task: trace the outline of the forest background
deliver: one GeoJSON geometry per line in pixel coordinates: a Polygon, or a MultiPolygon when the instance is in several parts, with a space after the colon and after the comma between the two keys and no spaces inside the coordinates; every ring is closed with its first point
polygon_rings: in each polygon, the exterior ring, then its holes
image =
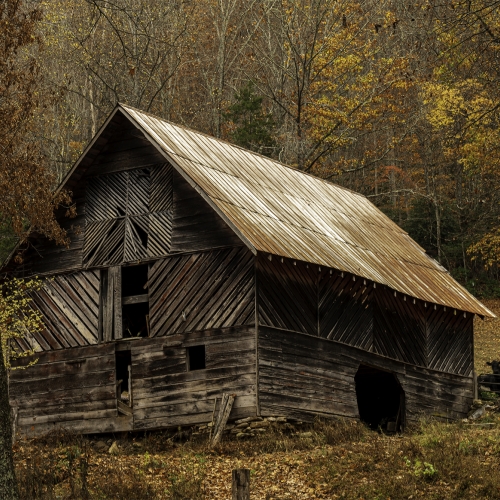
{"type": "MultiPolygon", "coordinates": [[[[25,0],[22,9],[36,27],[16,53],[16,64],[30,74],[31,109],[21,135],[26,147],[35,149],[54,184],[58,184],[118,101],[181,124],[232,142],[366,195],[472,292],[481,297],[500,296],[499,270],[500,238],[500,0],[417,1],[386,0],[25,0]]],[[[33,227],[29,212],[15,220],[4,209],[0,231],[0,257],[5,259],[23,227],[33,227]]],[[[63,236],[54,231],[52,236],[63,243],[63,236]]]]}

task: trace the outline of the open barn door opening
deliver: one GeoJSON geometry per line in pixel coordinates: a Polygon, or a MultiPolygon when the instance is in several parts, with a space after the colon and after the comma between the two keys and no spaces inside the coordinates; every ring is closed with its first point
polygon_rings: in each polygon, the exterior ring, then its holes
{"type": "Polygon", "coordinates": [[[398,432],[403,430],[405,417],[405,396],[403,390],[394,374],[361,364],[355,376],[356,394],[360,419],[373,429],[380,429],[390,432],[398,432]]]}

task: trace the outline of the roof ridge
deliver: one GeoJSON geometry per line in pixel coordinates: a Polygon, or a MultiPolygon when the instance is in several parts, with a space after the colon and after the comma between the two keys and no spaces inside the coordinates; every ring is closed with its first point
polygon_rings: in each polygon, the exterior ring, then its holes
{"type": "Polygon", "coordinates": [[[347,191],[357,196],[363,197],[369,201],[366,196],[351,189],[326,179],[324,179],[308,172],[298,169],[280,161],[242,147],[232,143],[224,139],[218,138],[204,132],[199,131],[181,124],[179,124],[140,109],[120,102],[117,103],[120,108],[128,108],[157,120],[167,123],[175,127],[178,127],[187,131],[195,133],[216,141],[223,143],[233,148],[239,149],[245,152],[259,157],[265,160],[270,161],[293,171],[309,177],[317,181],[320,181],[347,191]]]}

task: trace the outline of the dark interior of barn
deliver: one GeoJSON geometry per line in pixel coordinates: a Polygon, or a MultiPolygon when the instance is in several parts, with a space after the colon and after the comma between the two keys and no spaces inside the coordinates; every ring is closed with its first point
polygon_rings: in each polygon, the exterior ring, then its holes
{"type": "Polygon", "coordinates": [[[122,316],[123,338],[140,337],[145,337],[149,336],[148,320],[149,314],[149,302],[147,299],[148,290],[144,288],[148,279],[148,265],[138,265],[134,266],[126,266],[122,267],[122,316]]]}
{"type": "Polygon", "coordinates": [[[132,353],[128,350],[116,352],[116,371],[117,393],[117,399],[123,403],[128,405],[130,402],[130,387],[131,383],[130,378],[131,354],[132,353]]]}
{"type": "Polygon", "coordinates": [[[403,430],[404,422],[404,392],[394,374],[361,364],[355,376],[356,393],[360,419],[364,422],[372,429],[379,429],[390,432],[397,432],[403,430]]]}

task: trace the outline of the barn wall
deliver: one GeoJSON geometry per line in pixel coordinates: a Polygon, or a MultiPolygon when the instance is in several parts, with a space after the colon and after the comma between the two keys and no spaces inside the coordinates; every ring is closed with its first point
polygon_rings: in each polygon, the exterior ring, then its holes
{"type": "Polygon", "coordinates": [[[473,369],[473,314],[442,307],[434,307],[430,303],[427,312],[427,324],[428,366],[438,370],[447,371],[467,376],[471,376],[473,369]]]}
{"type": "Polygon", "coordinates": [[[422,301],[415,301],[410,297],[406,297],[385,287],[378,287],[373,295],[374,299],[374,340],[373,351],[384,356],[421,366],[427,366],[426,325],[426,316],[425,307],[422,301]]]}
{"type": "MultiPolygon", "coordinates": [[[[115,371],[115,344],[107,344],[98,346],[84,347],[36,354],[33,358],[38,360],[35,365],[25,369],[13,370],[10,375],[10,396],[11,404],[18,408],[18,427],[22,433],[37,434],[47,432],[57,427],[64,427],[76,432],[110,432],[131,429],[131,419],[124,417],[118,417],[116,406],[115,371]]],[[[24,365],[32,358],[21,358],[20,364],[24,365]]]]}
{"type": "Polygon", "coordinates": [[[166,335],[188,331],[202,330],[232,326],[255,324],[254,259],[252,253],[243,247],[236,247],[178,256],[156,261],[149,271],[150,317],[151,336],[166,335]]]}
{"type": "Polygon", "coordinates": [[[255,331],[254,327],[236,327],[173,335],[161,338],[140,340],[131,344],[132,360],[132,390],[134,405],[134,429],[149,429],[172,426],[197,424],[211,421],[215,398],[221,398],[223,393],[237,394],[231,414],[231,418],[240,418],[256,414],[256,366],[255,331]],[[205,345],[206,353],[206,369],[201,370],[187,371],[186,353],[189,346],[205,345]]]}
{"type": "Polygon", "coordinates": [[[472,378],[427,369],[394,360],[347,345],[308,335],[266,327],[258,327],[258,356],[259,362],[258,379],[260,411],[262,415],[285,415],[304,420],[311,420],[318,415],[358,418],[354,377],[361,363],[392,372],[396,375],[405,393],[407,421],[416,421],[424,414],[430,414],[443,419],[458,419],[466,416],[473,399],[473,385],[472,378]]]}
{"type": "Polygon", "coordinates": [[[170,254],[199,251],[226,246],[240,246],[242,242],[223,220],[193,188],[174,169],[173,176],[173,222],[171,246],[170,254]]]}
{"type": "Polygon", "coordinates": [[[98,343],[99,301],[100,275],[98,271],[82,271],[58,275],[50,279],[45,280],[41,289],[31,293],[33,307],[39,310],[42,316],[44,327],[42,331],[28,334],[23,338],[15,339],[18,348],[23,352],[32,349],[39,351],[54,350],[72,347],[93,345],[98,343]]]}
{"type": "Polygon", "coordinates": [[[410,364],[467,376],[472,373],[473,362],[472,331],[472,314],[426,303],[351,274],[323,268],[319,266],[272,256],[259,255],[257,261],[257,275],[259,324],[316,336],[350,345],[410,364]]]}
{"type": "Polygon", "coordinates": [[[368,350],[372,350],[373,342],[373,301],[374,289],[372,283],[348,273],[341,273],[323,269],[319,276],[319,302],[318,306],[319,322],[319,333],[321,337],[341,342],[368,350]]]}
{"type": "Polygon", "coordinates": [[[274,256],[271,260],[260,254],[257,260],[257,268],[259,296],[258,300],[259,308],[259,323],[266,326],[275,326],[279,328],[292,330],[313,335],[318,335],[318,326],[317,303],[318,299],[317,288],[317,282],[318,266],[288,259],[282,259],[274,256]]]}

